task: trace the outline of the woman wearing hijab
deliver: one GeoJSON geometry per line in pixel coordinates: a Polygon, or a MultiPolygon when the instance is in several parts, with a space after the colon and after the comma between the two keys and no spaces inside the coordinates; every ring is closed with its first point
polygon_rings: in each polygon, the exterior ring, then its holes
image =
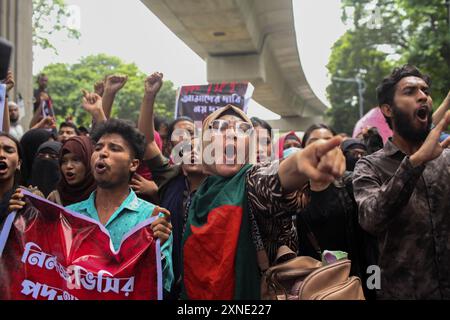
{"type": "Polygon", "coordinates": [[[30,183],[33,187],[37,187],[44,195],[46,197],[55,189],[60,177],[59,161],[58,160],[62,144],[56,141],[49,141],[42,144],[37,151],[36,157],[33,162],[31,174],[30,183]]]}
{"type": "Polygon", "coordinates": [[[357,161],[363,157],[367,155],[367,147],[364,142],[358,139],[349,138],[342,143],[341,148],[346,158],[346,171],[354,171],[355,166],[357,161]]]}
{"type": "Polygon", "coordinates": [[[278,145],[278,155],[279,159],[281,159],[285,158],[287,153],[284,151],[289,149],[293,150],[297,149],[298,150],[300,149],[302,144],[302,140],[298,137],[294,131],[291,131],[279,138],[278,145]]]}
{"type": "Polygon", "coordinates": [[[216,111],[207,117],[203,124],[203,148],[204,170],[210,175],[199,188],[192,200],[183,240],[183,297],[189,299],[260,299],[260,284],[258,264],[263,270],[275,261],[278,249],[282,246],[287,246],[293,250],[297,250],[296,231],[290,216],[286,217],[285,213],[294,211],[299,205],[298,192],[311,177],[325,181],[331,181],[343,174],[345,167],[345,160],[339,147],[342,138],[337,137],[325,142],[318,142],[282,161],[252,165],[255,155],[250,151],[252,126],[251,121],[243,111],[231,104],[216,111]]]}
{"type": "Polygon", "coordinates": [[[21,183],[27,186],[30,184],[31,174],[33,162],[36,156],[37,151],[41,144],[50,140],[54,140],[53,134],[49,131],[45,129],[32,129],[25,133],[20,140],[20,144],[23,151],[23,159],[21,169],[22,179],[21,183]]]}
{"type": "Polygon", "coordinates": [[[51,193],[47,198],[51,201],[61,205],[66,206],[86,200],[95,189],[96,185],[91,169],[90,161],[94,148],[91,139],[86,136],[77,136],[69,139],[62,145],[59,157],[59,163],[61,174],[61,178],[57,186],[56,190],[51,193]]]}

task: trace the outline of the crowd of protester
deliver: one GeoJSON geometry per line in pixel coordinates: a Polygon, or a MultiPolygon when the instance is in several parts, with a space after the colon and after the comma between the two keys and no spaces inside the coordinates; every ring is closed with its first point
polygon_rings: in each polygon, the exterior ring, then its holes
{"type": "MultiPolygon", "coordinates": [[[[444,133],[450,123],[450,92],[439,108],[433,113],[429,78],[413,66],[405,65],[394,70],[380,82],[376,92],[379,106],[394,134],[385,144],[375,127],[364,129],[355,139],[336,132],[329,126],[319,123],[311,125],[300,138],[293,130],[276,139],[270,125],[262,119],[249,117],[239,108],[229,105],[214,112],[203,121],[202,128],[196,128],[193,119],[183,117],[170,121],[154,115],[154,103],[163,82],[163,74],[155,73],[146,77],[138,124],[110,117],[115,95],[127,84],[127,77],[111,74],[94,85],[92,91],[83,91],[82,108],[92,116],[91,127],[78,126],[71,117],[57,126],[54,114],[43,112],[44,108],[52,108],[53,102],[47,88],[50,75],[39,74],[38,87],[34,92],[33,115],[27,132],[20,124],[18,105],[12,101],[5,101],[3,130],[0,134],[0,225],[10,212],[25,207],[23,188],[98,221],[109,231],[114,248],[119,248],[122,237],[156,210],[158,217],[152,224],[154,236],[161,240],[164,290],[167,299],[214,299],[216,291],[231,290],[230,297],[238,299],[258,299],[260,273],[275,263],[280,247],[287,247],[298,255],[307,256],[320,260],[322,250],[345,251],[352,263],[351,274],[361,278],[366,299],[450,299],[450,138],[444,133]],[[227,274],[204,275],[198,265],[206,262],[201,256],[209,235],[220,245],[232,248],[232,265],[238,285],[229,289],[227,274]],[[211,211],[233,205],[233,210],[223,210],[223,217],[229,223],[217,225],[214,233],[192,238],[211,211]],[[381,287],[376,290],[367,286],[368,267],[374,265],[381,268],[381,287]],[[223,156],[213,152],[214,162],[203,161],[203,152],[213,145],[222,145],[223,156]],[[244,154],[244,162],[238,161],[239,154],[244,154]],[[256,144],[248,142],[256,136],[256,144]],[[316,243],[310,241],[313,233],[316,243]]],[[[14,77],[10,72],[5,82],[9,92],[14,86],[14,77]]],[[[225,261],[230,252],[218,250],[218,261],[225,261]]]]}

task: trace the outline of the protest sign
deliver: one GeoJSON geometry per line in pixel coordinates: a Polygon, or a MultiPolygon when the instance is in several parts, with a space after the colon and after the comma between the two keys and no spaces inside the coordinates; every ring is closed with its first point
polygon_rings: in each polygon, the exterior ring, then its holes
{"type": "Polygon", "coordinates": [[[150,218],[139,224],[125,235],[118,251],[114,250],[108,231],[98,222],[81,214],[75,213],[25,191],[27,205],[23,210],[11,213],[6,219],[0,232],[0,299],[29,300],[76,300],[80,299],[113,300],[136,299],[143,300],[162,299],[161,258],[159,240],[155,240],[150,225],[155,218],[150,218]]]}
{"type": "Polygon", "coordinates": [[[220,108],[230,104],[240,108],[245,112],[247,111],[247,107],[255,88],[249,83],[242,83],[230,82],[232,83],[227,83],[203,85],[183,86],[178,90],[176,104],[176,117],[187,116],[196,121],[202,121],[210,114],[220,108]]]}

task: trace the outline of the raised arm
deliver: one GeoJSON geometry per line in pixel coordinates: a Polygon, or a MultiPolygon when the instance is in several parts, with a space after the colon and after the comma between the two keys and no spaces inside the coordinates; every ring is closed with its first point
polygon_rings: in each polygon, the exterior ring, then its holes
{"type": "Polygon", "coordinates": [[[377,169],[365,158],[361,159],[356,165],[353,177],[353,188],[356,201],[358,205],[360,226],[368,232],[375,235],[379,234],[385,231],[393,219],[409,202],[418,181],[419,181],[427,163],[435,159],[441,155],[444,149],[450,145],[450,137],[443,142],[439,143],[439,138],[442,131],[450,122],[450,112],[447,112],[445,116],[439,123],[430,133],[427,138],[418,151],[410,156],[405,156],[395,173],[387,181],[382,181],[376,174],[377,169]]]}
{"type": "Polygon", "coordinates": [[[111,115],[111,112],[114,100],[117,93],[126,83],[129,77],[121,75],[111,75],[107,76],[104,84],[104,89],[102,99],[102,105],[104,113],[107,119],[109,119],[111,115]]]}
{"type": "Polygon", "coordinates": [[[446,97],[442,103],[438,108],[433,114],[432,119],[433,124],[436,126],[443,118],[446,112],[449,110],[450,106],[450,89],[446,97]]]}
{"type": "Polygon", "coordinates": [[[88,112],[92,116],[93,120],[94,126],[107,120],[102,107],[102,98],[96,93],[90,93],[83,89],[82,91],[83,95],[82,104],[84,110],[88,112]]]}
{"type": "MultiPolygon", "coordinates": [[[[8,108],[8,97],[6,96],[5,101],[3,113],[3,132],[9,133],[10,129],[9,106],[8,108]]],[[[8,70],[7,77],[4,83],[6,86],[6,95],[7,95],[14,86],[15,84],[13,75],[12,71],[8,70]]]]}
{"type": "Polygon", "coordinates": [[[344,173],[345,169],[345,157],[339,147],[342,141],[342,137],[335,137],[329,140],[320,140],[311,144],[304,149],[287,158],[281,162],[278,172],[281,184],[285,192],[292,192],[301,189],[310,179],[318,182],[329,183],[333,181],[344,173]]]}
{"type": "Polygon", "coordinates": [[[138,129],[146,136],[147,144],[144,159],[151,159],[161,153],[161,152],[156,144],[154,137],[154,103],[157,95],[163,83],[163,73],[156,72],[146,78],[145,83],[145,89],[143,101],[142,100],[138,122],[138,129]]]}
{"type": "Polygon", "coordinates": [[[39,102],[40,100],[39,106],[34,113],[34,114],[30,122],[29,127],[31,128],[35,127],[38,123],[42,121],[43,117],[42,111],[43,107],[44,101],[48,101],[49,97],[48,96],[45,92],[41,92],[40,95],[39,102]]]}
{"type": "Polygon", "coordinates": [[[101,97],[102,97],[104,93],[105,83],[105,78],[104,80],[98,81],[94,84],[94,92],[100,96],[101,97]]]}
{"type": "Polygon", "coordinates": [[[50,116],[43,118],[32,127],[30,127],[30,131],[32,129],[44,128],[42,129],[55,129],[56,127],[56,123],[54,118],[50,116]]]}

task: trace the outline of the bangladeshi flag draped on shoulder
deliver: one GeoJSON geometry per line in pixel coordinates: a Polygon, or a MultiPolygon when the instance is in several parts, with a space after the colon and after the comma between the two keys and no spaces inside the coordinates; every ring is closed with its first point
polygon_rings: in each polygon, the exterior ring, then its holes
{"type": "Polygon", "coordinates": [[[197,192],[192,201],[183,242],[183,298],[188,299],[222,300],[241,299],[260,299],[260,280],[255,247],[251,237],[250,225],[247,202],[246,181],[246,174],[251,165],[245,165],[235,176],[228,178],[217,176],[208,177],[197,192]]]}

